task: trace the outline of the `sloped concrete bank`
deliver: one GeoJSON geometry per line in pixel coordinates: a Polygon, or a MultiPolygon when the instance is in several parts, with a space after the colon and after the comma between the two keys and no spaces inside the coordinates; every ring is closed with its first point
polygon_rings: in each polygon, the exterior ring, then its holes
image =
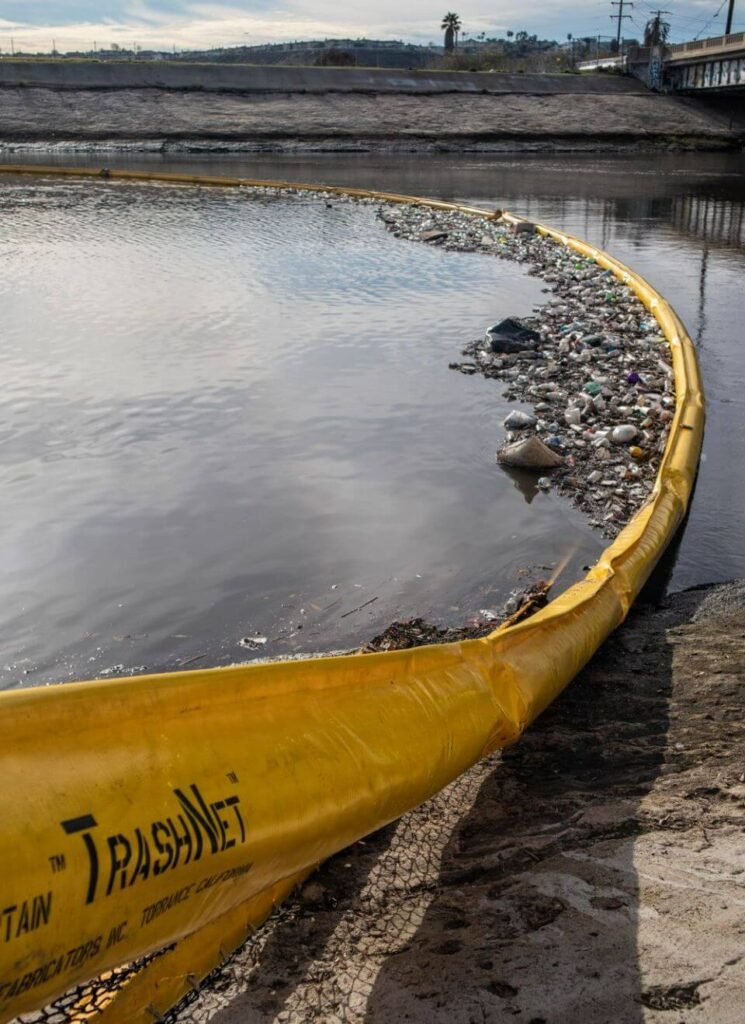
{"type": "Polygon", "coordinates": [[[540,1024],[613,1021],[617,1024],[664,1024],[668,1022],[740,1024],[745,987],[742,927],[745,809],[745,642],[742,634],[745,582],[674,594],[660,607],[639,607],[567,690],[515,747],[480,763],[422,807],[330,860],[274,918],[169,1019],[190,1024],[306,1024],[310,1022],[453,1024],[518,1020],[540,1024]]]}
{"type": "Polygon", "coordinates": [[[649,94],[645,86],[636,78],[607,75],[588,76],[557,74],[517,74],[484,72],[268,66],[264,65],[202,64],[154,61],[130,61],[108,62],[77,60],[28,60],[3,58],[0,62],[0,86],[40,87],[66,90],[87,89],[157,89],[218,92],[259,93],[271,92],[324,94],[334,92],[427,94],[446,93],[567,95],[572,94],[649,94]]]}
{"type": "Polygon", "coordinates": [[[0,144],[5,150],[50,145],[72,150],[108,149],[165,150],[449,152],[650,150],[663,148],[712,149],[741,148],[745,133],[727,118],[699,101],[654,95],[628,79],[586,79],[575,76],[425,76],[365,73],[358,79],[342,79],[338,70],[319,80],[311,73],[325,69],[261,69],[261,76],[249,76],[222,87],[219,79],[176,86],[146,75],[137,86],[95,78],[88,84],[81,70],[56,83],[39,72],[28,82],[7,70],[13,65],[0,62],[0,144]],[[293,80],[290,71],[303,72],[293,80]]]}

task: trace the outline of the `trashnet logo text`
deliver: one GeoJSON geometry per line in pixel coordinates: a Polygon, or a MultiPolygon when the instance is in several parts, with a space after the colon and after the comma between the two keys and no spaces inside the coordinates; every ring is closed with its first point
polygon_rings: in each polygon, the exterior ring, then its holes
{"type": "Polygon", "coordinates": [[[115,890],[130,887],[153,876],[157,877],[180,866],[199,861],[204,856],[212,856],[245,842],[246,830],[238,795],[232,795],[210,802],[205,799],[196,784],[190,784],[188,794],[177,788],[172,791],[177,804],[173,814],[127,833],[119,833],[103,836],[97,832],[99,827],[92,813],[61,822],[61,826],[67,835],[79,835],[85,847],[89,870],[85,903],[90,905],[101,893],[108,897],[115,890]]]}

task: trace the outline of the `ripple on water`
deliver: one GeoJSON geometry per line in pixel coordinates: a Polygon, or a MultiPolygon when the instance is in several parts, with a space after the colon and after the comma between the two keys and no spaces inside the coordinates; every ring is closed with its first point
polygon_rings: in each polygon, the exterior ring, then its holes
{"type": "Polygon", "coordinates": [[[513,265],[471,254],[453,254],[393,239],[376,220],[374,208],[301,197],[254,197],[237,191],[54,181],[4,185],[0,254],[14,253],[3,265],[4,342],[0,356],[0,482],[3,486],[1,611],[5,686],[97,675],[115,663],[157,669],[225,663],[250,656],[237,642],[248,633],[271,637],[261,654],[353,644],[400,615],[422,614],[453,622],[503,598],[523,565],[549,564],[576,543],[575,571],[602,546],[576,514],[552,495],[536,494],[495,467],[494,454],[506,409],[497,383],[451,373],[447,362],[502,314],[526,315],[541,298],[540,283],[513,265]],[[376,596],[364,612],[341,617],[376,596]]]}

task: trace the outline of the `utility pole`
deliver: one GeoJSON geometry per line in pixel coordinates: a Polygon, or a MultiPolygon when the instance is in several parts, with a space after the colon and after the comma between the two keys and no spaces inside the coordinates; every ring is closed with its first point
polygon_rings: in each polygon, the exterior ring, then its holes
{"type": "MultiPolygon", "coordinates": [[[[647,77],[647,85],[656,92],[662,85],[663,73],[664,40],[662,36],[662,15],[673,13],[663,10],[651,11],[654,17],[650,23],[651,29],[649,40],[649,57],[647,77]]],[[[645,29],[645,44],[647,34],[645,29]]]]}
{"type": "Polygon", "coordinates": [[[635,5],[629,0],[612,0],[611,5],[619,8],[618,13],[610,16],[612,20],[617,20],[617,35],[616,40],[617,52],[620,57],[622,26],[622,22],[626,19],[631,20],[631,15],[624,13],[624,7],[632,7],[635,5]]]}
{"type": "Polygon", "coordinates": [[[729,3],[727,17],[725,32],[725,35],[730,35],[731,33],[733,21],[735,0],[729,0],[729,3]]]}

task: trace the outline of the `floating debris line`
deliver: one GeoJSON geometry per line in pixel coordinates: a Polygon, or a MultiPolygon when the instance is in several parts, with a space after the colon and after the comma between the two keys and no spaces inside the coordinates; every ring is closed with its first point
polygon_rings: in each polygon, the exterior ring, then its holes
{"type": "MultiPolygon", "coordinates": [[[[529,317],[517,318],[504,309],[502,320],[486,328],[483,337],[465,343],[460,361],[450,363],[450,369],[502,382],[507,400],[532,404],[532,412],[516,407],[506,418],[504,439],[494,438],[498,464],[535,472],[537,489],[553,490],[570,499],[607,538],[614,538],[651,495],[675,410],[674,379],[668,344],[656,320],[630,288],[593,260],[538,232],[534,224],[524,221],[514,224],[496,211],[492,220],[455,211],[328,193],[251,187],[257,196],[294,194],[304,201],[377,206],[379,218],[395,237],[452,251],[484,253],[525,265],[528,273],[544,280],[550,298],[529,317]]],[[[513,591],[503,608],[493,614],[476,616],[463,626],[439,627],[418,617],[395,622],[361,648],[362,654],[487,636],[497,626],[530,616],[544,604],[558,572],[547,582],[540,580],[513,591]]]]}
{"type": "Polygon", "coordinates": [[[463,347],[464,361],[450,364],[452,369],[505,382],[507,399],[532,403],[533,415],[517,408],[505,420],[506,437],[497,457],[504,464],[540,471],[539,489],[555,489],[572,500],[607,537],[615,537],[652,492],[675,406],[674,381],[668,346],[658,324],[630,288],[594,262],[536,231],[532,224],[473,218],[458,212],[434,211],[413,205],[383,206],[379,215],[393,235],[458,252],[482,252],[528,265],[528,272],[543,279],[553,296],[531,316],[520,320],[509,316],[463,347]]]}

